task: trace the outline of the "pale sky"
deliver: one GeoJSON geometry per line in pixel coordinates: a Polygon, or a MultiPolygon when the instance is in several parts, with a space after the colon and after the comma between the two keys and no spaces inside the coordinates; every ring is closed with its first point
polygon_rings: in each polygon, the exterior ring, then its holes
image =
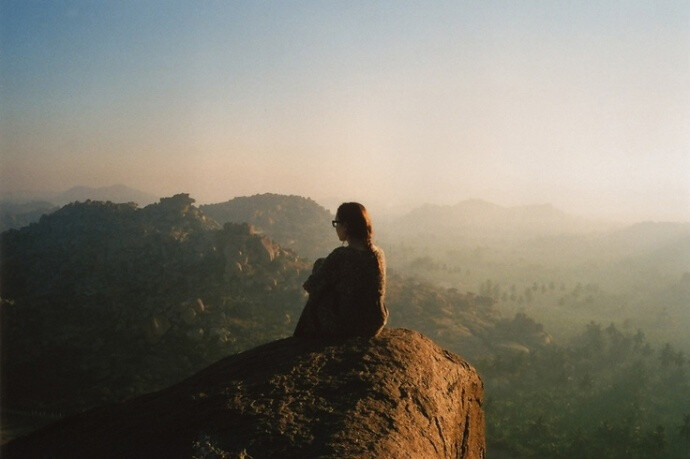
{"type": "Polygon", "coordinates": [[[237,196],[268,192],[303,195],[316,199],[357,200],[377,206],[404,206],[424,203],[451,204],[470,198],[481,198],[503,205],[550,203],[569,213],[658,220],[690,220],[690,1],[513,1],[507,2],[245,1],[0,1],[0,192],[34,189],[62,191],[76,185],[97,187],[122,183],[163,197],[186,191],[200,203],[221,202],[237,196]]]}

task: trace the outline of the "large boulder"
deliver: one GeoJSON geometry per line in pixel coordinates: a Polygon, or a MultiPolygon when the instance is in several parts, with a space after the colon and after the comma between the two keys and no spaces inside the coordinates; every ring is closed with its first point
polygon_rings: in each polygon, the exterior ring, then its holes
{"type": "Polygon", "coordinates": [[[290,338],[280,340],[225,358],[184,381],[166,389],[117,404],[106,405],[65,419],[4,445],[2,457],[315,457],[437,457],[482,458],[485,454],[484,417],[482,409],[483,384],[476,371],[461,358],[442,349],[421,334],[403,329],[386,329],[374,339],[355,338],[328,343],[290,338]]]}

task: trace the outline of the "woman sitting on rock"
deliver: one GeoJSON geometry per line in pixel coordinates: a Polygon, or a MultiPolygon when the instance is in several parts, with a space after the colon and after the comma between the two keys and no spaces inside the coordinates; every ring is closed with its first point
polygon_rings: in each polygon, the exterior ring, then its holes
{"type": "Polygon", "coordinates": [[[295,337],[335,337],[358,336],[373,337],[384,327],[388,317],[388,311],[384,303],[385,287],[385,264],[383,251],[372,244],[372,226],[368,213],[363,205],[353,202],[340,204],[332,223],[340,240],[347,244],[332,251],[325,259],[321,258],[316,261],[311,275],[303,285],[309,296],[294,333],[295,337]]]}

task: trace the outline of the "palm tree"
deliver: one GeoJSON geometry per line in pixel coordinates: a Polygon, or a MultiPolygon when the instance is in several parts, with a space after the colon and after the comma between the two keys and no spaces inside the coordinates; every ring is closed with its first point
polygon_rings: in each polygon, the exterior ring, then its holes
{"type": "Polygon", "coordinates": [[[690,441],[690,414],[685,414],[683,418],[683,422],[679,427],[679,434],[684,440],[689,441],[690,441]]]}

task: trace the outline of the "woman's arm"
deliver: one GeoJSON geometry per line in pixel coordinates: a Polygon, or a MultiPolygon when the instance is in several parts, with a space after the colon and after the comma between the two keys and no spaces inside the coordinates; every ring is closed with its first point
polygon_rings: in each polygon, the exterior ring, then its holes
{"type": "Polygon", "coordinates": [[[339,273],[339,257],[340,259],[339,249],[337,249],[332,252],[324,259],[317,260],[312,273],[303,285],[304,289],[311,295],[318,295],[324,290],[336,283],[339,273]]]}

